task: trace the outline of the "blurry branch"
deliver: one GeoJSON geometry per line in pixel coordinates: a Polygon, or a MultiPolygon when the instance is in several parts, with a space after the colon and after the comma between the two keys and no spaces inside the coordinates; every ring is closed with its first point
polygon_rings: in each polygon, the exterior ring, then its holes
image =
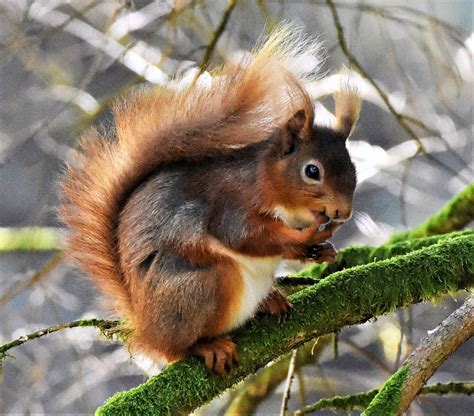
{"type": "Polygon", "coordinates": [[[386,374],[391,374],[392,372],[390,368],[381,360],[360,346],[350,338],[341,338],[340,342],[344,343],[367,359],[368,363],[369,362],[386,374]]]}
{"type": "Polygon", "coordinates": [[[406,194],[408,183],[409,174],[415,160],[419,153],[420,148],[417,148],[416,153],[407,159],[404,167],[402,176],[401,181],[401,185],[399,201],[400,201],[400,221],[403,227],[407,227],[408,221],[407,222],[406,201],[407,201],[406,194]]]}
{"type": "MultiPolygon", "coordinates": [[[[76,19],[72,19],[63,29],[63,30],[84,41],[96,49],[102,50],[110,57],[116,59],[131,71],[153,83],[161,85],[165,83],[168,79],[168,75],[156,66],[146,60],[138,53],[123,46],[116,40],[82,20],[76,19]]],[[[30,10],[30,18],[48,26],[55,28],[60,26],[70,18],[67,14],[54,10],[49,10],[45,7],[35,3],[35,7],[30,10]]],[[[167,10],[164,3],[163,10],[163,15],[167,10]]]]}
{"type": "Polygon", "coordinates": [[[200,72],[201,73],[206,70],[210,63],[212,55],[221,36],[224,32],[233,10],[237,4],[237,0],[228,0],[226,8],[223,14],[220,22],[218,26],[212,35],[211,40],[205,51],[204,55],[202,59],[199,64],[200,72]]]}
{"type": "Polygon", "coordinates": [[[54,256],[47,264],[47,265],[37,272],[31,277],[25,281],[21,281],[17,284],[10,288],[0,297],[0,305],[4,304],[17,295],[23,291],[31,288],[42,280],[63,261],[65,255],[62,251],[54,256]]]}
{"type": "MultiPolygon", "coordinates": [[[[269,396],[272,392],[286,377],[291,357],[288,353],[285,356],[259,371],[254,378],[245,381],[243,385],[238,388],[237,392],[230,404],[226,409],[225,416],[231,416],[250,415],[265,398],[269,396]]],[[[332,334],[320,337],[315,341],[311,341],[298,348],[296,356],[296,369],[300,369],[305,365],[316,361],[326,346],[330,344],[333,338],[332,334]]]]}
{"type": "Polygon", "coordinates": [[[474,220],[474,182],[467,186],[450,201],[437,213],[431,217],[424,223],[417,227],[411,230],[394,234],[389,241],[391,243],[409,239],[430,236],[438,234],[447,233],[452,231],[461,229],[474,220]]]}
{"type": "Polygon", "coordinates": [[[373,317],[392,311],[397,308],[470,287],[474,284],[474,237],[467,235],[444,240],[434,245],[386,260],[376,262],[335,273],[313,286],[308,287],[289,297],[294,307],[283,328],[276,318],[271,316],[252,321],[232,334],[240,355],[240,365],[232,370],[227,377],[219,377],[208,373],[202,362],[195,358],[190,358],[168,366],[163,372],[134,389],[115,395],[96,411],[98,415],[133,414],[180,414],[187,413],[202,405],[266,364],[311,339],[320,335],[334,332],[346,326],[364,322],[373,317]],[[380,285],[381,278],[385,284],[380,285]]]}
{"type": "Polygon", "coordinates": [[[435,16],[414,8],[403,6],[394,6],[386,5],[382,7],[361,3],[336,2],[337,8],[355,8],[363,12],[366,12],[382,18],[386,20],[390,20],[400,24],[412,26],[419,30],[424,30],[426,27],[426,23],[439,28],[451,39],[460,46],[464,48],[466,47],[460,33],[457,28],[443,21],[435,16]],[[397,16],[390,11],[404,12],[408,15],[412,15],[416,16],[424,21],[423,24],[413,20],[410,20],[405,17],[397,16]]]}
{"type": "MultiPolygon", "coordinates": [[[[337,34],[338,42],[342,52],[352,66],[356,68],[361,75],[373,86],[388,109],[393,115],[399,124],[405,131],[411,139],[417,143],[417,148],[421,151],[423,155],[434,163],[442,167],[455,176],[459,176],[459,172],[434,157],[428,152],[420,139],[408,123],[416,119],[401,113],[397,111],[390,101],[388,96],[363,67],[349,49],[347,43],[343,27],[340,21],[336,7],[333,0],[325,0],[328,6],[332,15],[337,34]]],[[[442,136],[437,133],[435,134],[442,139],[450,151],[452,151],[451,147],[446,142],[442,136]]],[[[420,121],[417,124],[427,130],[429,128],[420,121]]]]}
{"type": "MultiPolygon", "coordinates": [[[[343,410],[347,411],[360,410],[364,410],[370,403],[379,391],[377,388],[363,393],[345,396],[337,396],[330,398],[320,400],[313,404],[294,412],[293,416],[299,416],[317,411],[325,409],[330,410],[343,410]]],[[[441,395],[454,394],[459,394],[470,395],[474,393],[474,381],[468,381],[466,382],[452,382],[444,384],[440,383],[423,387],[419,393],[420,395],[433,394],[441,395]]]]}
{"type": "Polygon", "coordinates": [[[290,360],[287,371],[287,375],[286,380],[284,392],[280,409],[280,416],[286,416],[288,407],[288,403],[290,398],[291,393],[291,389],[295,373],[296,363],[297,349],[294,349],[291,353],[290,360]]]}
{"type": "Polygon", "coordinates": [[[28,227],[20,228],[0,227],[0,253],[4,252],[21,251],[54,251],[63,249],[63,245],[60,238],[59,229],[50,227],[28,227]]]}
{"type": "Polygon", "coordinates": [[[121,329],[119,327],[122,321],[114,320],[115,321],[99,319],[82,319],[63,324],[53,326],[36,331],[20,337],[17,339],[7,343],[0,345],[0,362],[9,355],[7,351],[34,339],[39,338],[58,331],[65,329],[80,327],[97,327],[106,337],[110,338],[121,329]]]}
{"type": "Polygon", "coordinates": [[[390,377],[370,403],[363,415],[367,416],[386,415],[401,415],[409,406],[423,386],[445,360],[451,356],[456,350],[461,345],[474,335],[474,298],[469,297],[464,304],[449,316],[435,329],[425,337],[396,373],[390,377]]]}

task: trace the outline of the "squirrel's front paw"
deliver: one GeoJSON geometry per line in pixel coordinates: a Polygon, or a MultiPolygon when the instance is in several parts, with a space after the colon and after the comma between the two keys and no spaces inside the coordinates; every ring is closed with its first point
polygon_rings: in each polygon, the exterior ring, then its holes
{"type": "Polygon", "coordinates": [[[329,242],[323,243],[306,247],[303,252],[305,258],[310,259],[319,263],[325,262],[329,262],[334,261],[337,254],[337,252],[333,245],[329,242]]]}

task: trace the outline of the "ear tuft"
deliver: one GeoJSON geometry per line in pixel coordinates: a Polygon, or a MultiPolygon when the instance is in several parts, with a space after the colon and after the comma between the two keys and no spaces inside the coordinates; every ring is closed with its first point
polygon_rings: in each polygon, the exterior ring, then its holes
{"type": "Polygon", "coordinates": [[[292,118],[288,121],[287,126],[288,131],[293,132],[291,133],[299,134],[304,127],[306,123],[306,114],[304,109],[301,109],[294,114],[292,118]]]}
{"type": "Polygon", "coordinates": [[[343,80],[339,91],[334,95],[335,103],[335,122],[333,128],[347,139],[353,130],[359,117],[361,106],[361,101],[355,81],[348,70],[343,70],[343,80]]]}
{"type": "Polygon", "coordinates": [[[303,108],[295,113],[291,119],[287,122],[285,131],[284,131],[282,139],[282,151],[283,155],[292,154],[295,149],[298,140],[301,140],[300,134],[304,128],[306,124],[306,113],[303,108]]]}

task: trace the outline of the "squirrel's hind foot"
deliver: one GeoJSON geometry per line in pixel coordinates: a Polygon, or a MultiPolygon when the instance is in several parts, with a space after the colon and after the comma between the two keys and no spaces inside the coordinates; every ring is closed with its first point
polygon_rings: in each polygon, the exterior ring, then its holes
{"type": "Polygon", "coordinates": [[[277,289],[274,287],[267,297],[260,306],[257,313],[267,314],[281,317],[284,319],[292,308],[291,304],[286,297],[277,289]]]}
{"type": "Polygon", "coordinates": [[[213,371],[221,376],[225,375],[233,367],[238,364],[238,355],[236,345],[229,336],[218,336],[218,337],[207,339],[203,339],[199,341],[191,348],[190,353],[195,356],[203,358],[206,366],[211,371],[213,371]]]}

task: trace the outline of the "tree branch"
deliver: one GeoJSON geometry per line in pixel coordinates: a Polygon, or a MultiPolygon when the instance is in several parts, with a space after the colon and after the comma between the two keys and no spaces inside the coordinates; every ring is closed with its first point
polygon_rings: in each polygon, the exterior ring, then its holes
{"type": "Polygon", "coordinates": [[[346,326],[364,322],[371,318],[391,311],[396,308],[469,287],[474,284],[474,238],[469,235],[449,239],[405,255],[335,273],[316,285],[306,288],[290,297],[294,309],[282,327],[277,318],[268,316],[251,322],[232,334],[240,355],[240,365],[224,377],[209,374],[201,361],[195,358],[190,358],[168,366],[162,373],[136,388],[115,395],[96,411],[98,415],[128,414],[184,414],[202,405],[266,364],[312,338],[336,331],[346,326]]]}
{"type": "MultiPolygon", "coordinates": [[[[364,410],[370,403],[380,390],[374,389],[369,391],[352,395],[344,396],[337,396],[325,399],[322,399],[293,413],[294,416],[300,416],[320,410],[324,409],[333,410],[343,410],[347,411],[360,410],[364,410]]],[[[474,381],[468,381],[466,382],[452,382],[444,384],[439,383],[423,387],[420,391],[419,395],[434,394],[440,395],[455,394],[459,394],[470,395],[474,393],[474,381]]]]}
{"type": "MultiPolygon", "coordinates": [[[[367,71],[363,67],[352,53],[348,47],[343,27],[340,21],[339,15],[333,0],[326,0],[326,2],[332,15],[337,34],[338,42],[342,52],[352,66],[357,69],[360,74],[372,85],[388,109],[393,115],[399,124],[412,140],[416,142],[417,146],[417,150],[421,151],[424,156],[439,166],[440,166],[455,176],[459,176],[459,173],[443,162],[437,159],[428,152],[418,136],[407,121],[413,122],[413,118],[409,117],[397,111],[390,101],[388,96],[376,82],[372,79],[367,71]]],[[[450,149],[450,144],[443,140],[449,149],[450,149]]],[[[468,182],[469,178],[465,181],[468,182]]]]}
{"type": "Polygon", "coordinates": [[[422,340],[420,344],[404,363],[402,367],[385,383],[362,415],[368,416],[384,414],[388,416],[393,415],[401,415],[409,406],[423,386],[445,360],[451,356],[457,348],[469,339],[474,333],[474,298],[469,297],[464,304],[443,321],[435,330],[422,340]]]}
{"type": "Polygon", "coordinates": [[[23,344],[27,342],[50,334],[65,329],[80,327],[96,327],[105,335],[109,336],[120,331],[119,327],[121,322],[117,320],[113,321],[100,319],[82,319],[63,324],[53,326],[36,331],[20,337],[17,339],[0,345],[0,363],[7,355],[8,357],[7,351],[15,347],[23,344]]]}
{"type": "Polygon", "coordinates": [[[290,361],[288,367],[285,388],[280,409],[280,416],[286,416],[288,407],[288,403],[291,395],[291,388],[295,372],[296,367],[296,363],[297,349],[294,349],[291,353],[290,361]]]}
{"type": "Polygon", "coordinates": [[[461,229],[474,220],[474,181],[468,185],[450,201],[438,212],[421,225],[411,230],[394,234],[388,242],[394,242],[414,238],[424,237],[439,234],[447,233],[452,231],[461,229]]]}
{"type": "MultiPolygon", "coordinates": [[[[261,370],[257,374],[253,379],[249,379],[245,383],[239,390],[234,398],[226,410],[225,416],[231,416],[250,415],[256,408],[285,378],[287,374],[290,361],[290,354],[287,355],[261,370]]],[[[310,341],[298,348],[296,358],[296,368],[299,369],[305,365],[316,361],[321,353],[325,348],[333,340],[333,335],[329,334],[318,338],[316,341],[310,341]]]]}
{"type": "Polygon", "coordinates": [[[437,235],[421,238],[415,238],[418,233],[415,228],[413,234],[407,232],[407,239],[396,238],[394,243],[388,243],[378,247],[366,246],[355,246],[342,249],[338,254],[334,262],[314,264],[291,276],[278,278],[277,282],[283,286],[308,285],[315,280],[319,280],[335,272],[357,266],[388,259],[430,246],[441,241],[461,236],[474,236],[474,230],[470,229],[443,235],[437,235]]]}
{"type": "Polygon", "coordinates": [[[64,260],[65,255],[64,252],[59,252],[50,259],[50,260],[42,269],[35,273],[28,280],[24,281],[23,279],[16,284],[9,288],[0,298],[0,305],[4,304],[24,290],[28,289],[32,287],[41,281],[64,260]]]}
{"type": "Polygon", "coordinates": [[[0,253],[4,252],[21,251],[51,251],[60,250],[64,247],[61,242],[57,228],[47,227],[26,227],[22,228],[0,227],[0,253]]]}
{"type": "Polygon", "coordinates": [[[237,4],[237,0],[228,0],[226,8],[219,24],[212,36],[211,40],[205,51],[205,53],[202,59],[199,64],[200,72],[201,73],[206,70],[210,63],[210,60],[217,44],[226,27],[231,15],[233,10],[237,4]]]}

